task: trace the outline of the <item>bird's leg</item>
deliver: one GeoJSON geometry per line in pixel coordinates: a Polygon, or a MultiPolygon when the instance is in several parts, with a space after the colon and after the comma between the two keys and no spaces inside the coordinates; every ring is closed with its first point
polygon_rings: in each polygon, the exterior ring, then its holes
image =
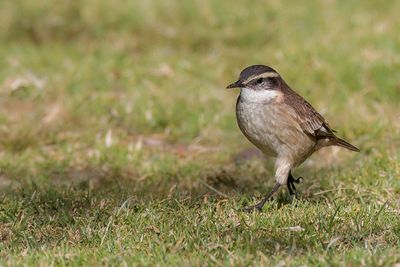
{"type": "Polygon", "coordinates": [[[280,186],[281,185],[277,182],[274,186],[270,193],[263,198],[258,204],[248,207],[245,208],[244,211],[249,212],[250,212],[256,209],[259,211],[262,211],[262,209],[265,204],[279,188],[280,186]]]}
{"type": "Polygon", "coordinates": [[[299,183],[304,179],[301,177],[297,178],[297,179],[292,176],[291,171],[289,171],[287,182],[287,186],[290,196],[295,196],[297,199],[299,196],[297,190],[296,192],[296,188],[294,184],[295,183],[299,183]]]}

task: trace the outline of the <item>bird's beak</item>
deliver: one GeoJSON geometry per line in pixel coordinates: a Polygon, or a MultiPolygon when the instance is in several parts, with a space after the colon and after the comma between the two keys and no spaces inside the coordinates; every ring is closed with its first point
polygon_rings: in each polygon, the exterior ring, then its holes
{"type": "Polygon", "coordinates": [[[244,87],[243,83],[239,80],[227,86],[227,89],[237,88],[241,88],[244,87]]]}

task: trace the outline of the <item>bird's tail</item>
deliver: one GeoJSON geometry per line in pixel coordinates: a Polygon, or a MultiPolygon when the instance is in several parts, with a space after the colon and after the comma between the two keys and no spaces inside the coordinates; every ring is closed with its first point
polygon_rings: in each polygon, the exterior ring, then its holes
{"type": "Polygon", "coordinates": [[[336,137],[331,141],[333,141],[333,145],[336,145],[347,149],[352,151],[359,152],[361,152],[359,151],[361,150],[356,147],[352,145],[346,141],[340,138],[336,137]]]}

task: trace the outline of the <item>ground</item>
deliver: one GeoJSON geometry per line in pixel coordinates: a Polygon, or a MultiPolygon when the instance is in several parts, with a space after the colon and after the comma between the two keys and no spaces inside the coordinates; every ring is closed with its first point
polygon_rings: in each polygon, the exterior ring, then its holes
{"type": "Polygon", "coordinates": [[[363,266],[393,266],[400,261],[400,74],[399,1],[243,1],[105,1],[58,1],[0,1],[0,265],[78,266],[83,265],[235,265],[296,266],[300,265],[363,266]],[[306,179],[297,187],[303,196],[301,200],[291,203],[285,189],[259,213],[245,214],[240,209],[260,199],[273,185],[272,159],[260,157],[240,132],[235,121],[234,107],[238,92],[224,88],[236,79],[241,69],[251,64],[267,64],[278,70],[289,84],[320,111],[339,135],[361,148],[360,154],[337,148],[323,149],[293,173],[306,179]]]}

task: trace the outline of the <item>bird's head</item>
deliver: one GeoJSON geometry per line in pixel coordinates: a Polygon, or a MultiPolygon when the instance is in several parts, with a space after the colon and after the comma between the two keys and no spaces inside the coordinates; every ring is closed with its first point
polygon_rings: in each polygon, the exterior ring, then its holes
{"type": "Polygon", "coordinates": [[[281,82],[281,78],[278,72],[276,72],[273,68],[263,65],[254,65],[246,68],[240,73],[239,79],[235,82],[227,86],[228,89],[235,88],[240,88],[242,98],[247,101],[256,102],[260,101],[263,102],[267,101],[272,100],[281,95],[280,88],[281,82]]]}
{"type": "Polygon", "coordinates": [[[273,68],[263,65],[253,65],[248,67],[241,71],[239,78],[237,81],[227,86],[228,89],[233,88],[245,88],[251,90],[259,91],[264,90],[276,90],[279,84],[280,75],[273,68]]]}

